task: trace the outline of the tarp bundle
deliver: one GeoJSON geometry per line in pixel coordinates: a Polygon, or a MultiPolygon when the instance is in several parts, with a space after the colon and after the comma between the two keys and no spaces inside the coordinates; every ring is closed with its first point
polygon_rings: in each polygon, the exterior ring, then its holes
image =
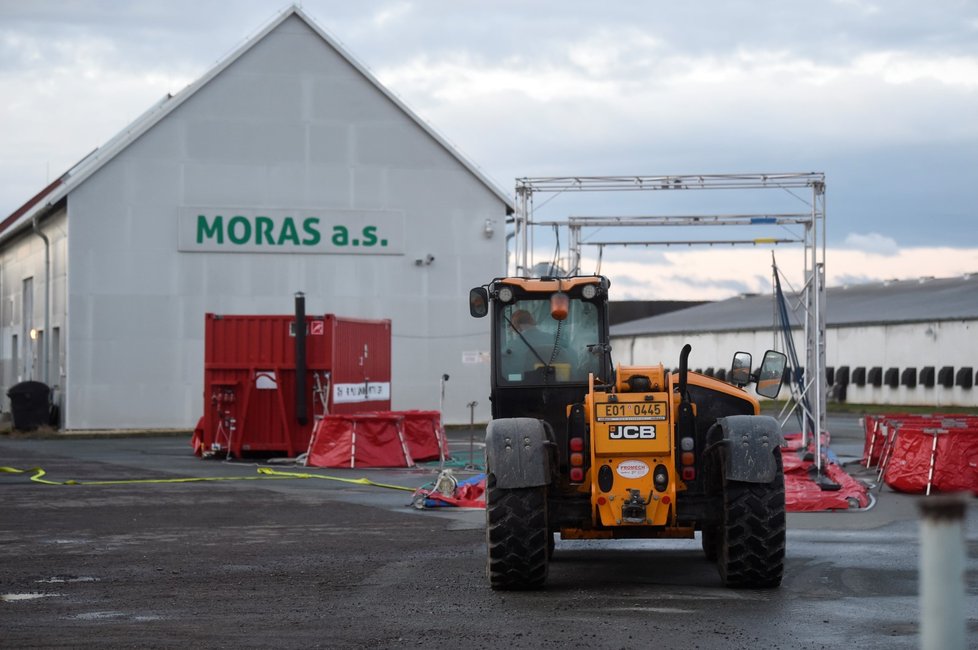
{"type": "Polygon", "coordinates": [[[877,466],[884,482],[894,490],[913,493],[929,493],[933,490],[944,492],[969,491],[978,495],[978,416],[947,414],[919,415],[889,414],[865,417],[866,442],[864,446],[863,463],[868,467],[877,466]]]}
{"type": "Polygon", "coordinates": [[[446,494],[440,487],[441,477],[435,483],[418,489],[415,493],[413,501],[416,507],[420,509],[450,506],[458,507],[485,508],[486,504],[485,497],[486,475],[481,473],[467,479],[455,482],[450,494],[446,494]]]}
{"type": "MultiPolygon", "coordinates": [[[[806,450],[801,448],[801,433],[785,435],[786,447],[781,450],[784,468],[786,500],[786,510],[790,512],[807,512],[831,510],[842,510],[868,507],[870,502],[867,487],[847,474],[835,461],[834,457],[830,454],[823,458],[821,463],[822,481],[826,479],[839,488],[826,490],[817,480],[817,468],[813,460],[807,460],[814,452],[811,442],[806,450]]],[[[822,433],[822,449],[828,448],[829,437],[827,433],[822,433]]]]}
{"type": "Polygon", "coordinates": [[[447,458],[447,445],[439,411],[402,411],[326,416],[317,422],[313,430],[305,465],[314,467],[353,468],[376,467],[412,467],[417,462],[447,458]]]}

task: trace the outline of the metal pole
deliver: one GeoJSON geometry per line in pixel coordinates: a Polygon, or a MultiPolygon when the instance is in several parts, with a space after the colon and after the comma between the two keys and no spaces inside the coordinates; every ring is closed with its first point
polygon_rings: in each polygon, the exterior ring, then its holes
{"type": "Polygon", "coordinates": [[[520,266],[517,270],[517,276],[528,276],[528,258],[529,202],[529,198],[531,189],[524,187],[520,193],[520,212],[519,219],[522,225],[521,238],[521,249],[520,254],[517,258],[517,262],[520,266]]]}
{"type": "Polygon", "coordinates": [[[965,503],[962,497],[929,497],[920,501],[921,522],[920,533],[921,542],[920,555],[920,607],[921,611],[920,646],[923,650],[963,650],[966,646],[965,605],[965,544],[963,526],[965,503]]]}
{"type": "Polygon", "coordinates": [[[296,421],[301,425],[307,424],[308,418],[306,395],[307,364],[306,353],[306,329],[305,300],[303,292],[295,292],[295,405],[296,421]]]}
{"type": "Polygon", "coordinates": [[[471,468],[475,468],[474,457],[474,408],[478,405],[478,401],[473,401],[466,404],[470,409],[470,449],[468,466],[471,468]]]}
{"type": "MultiPolygon", "coordinates": [[[[805,308],[804,337],[806,345],[806,366],[810,372],[812,361],[812,331],[813,311],[814,307],[812,294],[814,281],[812,274],[813,270],[812,261],[814,254],[813,234],[814,228],[814,220],[805,226],[805,249],[803,255],[804,262],[805,296],[805,308]]],[[[811,413],[804,413],[802,424],[802,448],[806,448],[809,441],[811,418],[811,413]]],[[[807,398],[812,397],[807,389],[802,391],[802,395],[807,398]]],[[[811,408],[811,400],[809,399],[809,408],[811,408]]]]}
{"type": "Polygon", "coordinates": [[[447,373],[441,375],[440,386],[439,412],[443,417],[445,390],[445,386],[450,377],[447,373]]]}
{"type": "Polygon", "coordinates": [[[814,362],[814,369],[809,362],[809,372],[813,373],[811,384],[813,388],[814,398],[812,406],[814,431],[816,446],[816,468],[820,475],[822,471],[822,448],[821,441],[823,428],[822,423],[822,398],[823,394],[822,387],[824,380],[824,372],[821,361],[821,356],[818,352],[821,344],[820,312],[820,301],[822,281],[821,274],[821,263],[816,263],[814,277],[815,282],[814,293],[815,328],[814,335],[814,355],[810,355],[810,360],[814,362]]]}
{"type": "Polygon", "coordinates": [[[825,249],[825,240],[824,183],[817,181],[813,183],[812,202],[812,218],[816,225],[816,238],[813,251],[817,258],[815,267],[816,289],[815,344],[814,357],[816,364],[815,401],[815,423],[819,456],[818,467],[821,472],[821,439],[825,426],[826,404],[825,375],[825,312],[826,308],[825,249]],[[821,255],[818,255],[819,234],[821,238],[821,255]],[[821,210],[817,209],[821,203],[821,210]]]}
{"type": "Polygon", "coordinates": [[[32,223],[34,233],[43,240],[45,248],[45,255],[44,262],[45,268],[44,272],[45,276],[44,305],[44,340],[42,344],[43,367],[41,369],[41,375],[44,383],[50,387],[49,369],[50,365],[50,306],[51,282],[50,241],[40,227],[36,215],[32,223]]]}
{"type": "Polygon", "coordinates": [[[580,274],[581,262],[581,227],[574,224],[568,224],[569,238],[569,245],[568,243],[570,262],[570,269],[568,270],[571,275],[576,275],[580,274]]]}

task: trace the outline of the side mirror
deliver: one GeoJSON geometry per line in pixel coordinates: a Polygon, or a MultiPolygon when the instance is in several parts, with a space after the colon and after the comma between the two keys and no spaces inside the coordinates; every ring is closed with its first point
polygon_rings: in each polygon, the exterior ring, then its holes
{"type": "Polygon", "coordinates": [[[758,370],[756,391],[759,395],[773,399],[777,397],[783,384],[784,374],[787,362],[786,356],[782,353],[770,350],[765,353],[762,361],[760,369],[758,370]]]}
{"type": "Polygon", "coordinates": [[[487,289],[484,287],[477,287],[470,290],[469,297],[469,302],[470,314],[472,317],[479,318],[485,317],[488,313],[489,298],[487,289]]]}
{"type": "Polygon", "coordinates": [[[752,354],[745,352],[738,352],[734,355],[729,377],[730,383],[740,387],[746,386],[750,382],[751,376],[752,354]]]}

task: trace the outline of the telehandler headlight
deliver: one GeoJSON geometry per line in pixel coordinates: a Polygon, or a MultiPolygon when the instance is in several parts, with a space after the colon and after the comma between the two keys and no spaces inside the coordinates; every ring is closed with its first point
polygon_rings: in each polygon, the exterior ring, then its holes
{"type": "Polygon", "coordinates": [[[595,285],[591,284],[586,284],[582,289],[582,295],[584,299],[589,300],[593,299],[597,294],[597,289],[595,285]]]}
{"type": "Polygon", "coordinates": [[[499,289],[497,296],[501,302],[507,303],[511,302],[513,298],[513,292],[511,288],[507,287],[503,287],[499,289]]]}

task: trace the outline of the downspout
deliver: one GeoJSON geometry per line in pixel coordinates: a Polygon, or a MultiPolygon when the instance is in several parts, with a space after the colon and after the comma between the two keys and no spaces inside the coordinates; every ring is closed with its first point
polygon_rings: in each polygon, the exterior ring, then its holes
{"type": "Polygon", "coordinates": [[[40,228],[37,216],[34,216],[32,222],[34,233],[44,241],[45,249],[45,262],[44,321],[44,330],[43,355],[44,359],[42,371],[43,382],[50,387],[49,376],[50,359],[49,357],[51,333],[50,328],[50,288],[51,284],[50,271],[50,241],[40,228]]]}
{"type": "Polygon", "coordinates": [[[306,425],[308,421],[308,413],[306,395],[306,379],[307,369],[305,300],[303,292],[295,292],[295,409],[297,422],[301,425],[306,425]]]}

